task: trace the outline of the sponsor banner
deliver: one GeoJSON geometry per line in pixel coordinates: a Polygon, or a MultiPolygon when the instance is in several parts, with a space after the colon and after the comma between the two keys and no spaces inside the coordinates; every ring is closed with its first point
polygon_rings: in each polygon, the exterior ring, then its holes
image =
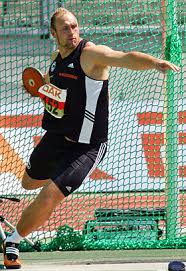
{"type": "MultiPolygon", "coordinates": [[[[165,126],[163,120],[163,102],[151,103],[150,101],[146,102],[133,102],[116,101],[112,102],[112,113],[109,126],[109,141],[107,153],[103,161],[78,190],[80,192],[106,192],[160,190],[165,188],[165,151],[164,140],[165,126]]],[[[29,157],[34,147],[38,142],[44,133],[41,126],[43,108],[42,103],[37,100],[32,106],[32,111],[29,104],[25,104],[21,107],[15,104],[6,106],[6,110],[1,110],[0,121],[0,157],[1,161],[0,174],[0,194],[19,194],[32,193],[21,188],[21,178],[23,174],[25,166],[29,162],[29,157]],[[5,113],[3,112],[11,112],[11,114],[5,113]]],[[[178,163],[177,167],[178,171],[178,186],[181,190],[186,188],[186,133],[184,132],[186,127],[186,111],[183,110],[184,107],[183,102],[179,104],[178,117],[178,163]]]]}

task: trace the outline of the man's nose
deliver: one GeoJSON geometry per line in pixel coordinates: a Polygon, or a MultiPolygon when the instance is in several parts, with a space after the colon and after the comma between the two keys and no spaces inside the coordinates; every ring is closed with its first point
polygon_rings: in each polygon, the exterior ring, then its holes
{"type": "Polygon", "coordinates": [[[69,33],[73,33],[74,31],[74,30],[71,26],[69,29],[69,33]]]}

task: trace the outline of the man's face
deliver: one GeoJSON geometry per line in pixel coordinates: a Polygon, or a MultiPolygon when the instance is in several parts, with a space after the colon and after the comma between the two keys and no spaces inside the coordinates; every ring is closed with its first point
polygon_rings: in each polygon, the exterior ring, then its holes
{"type": "Polygon", "coordinates": [[[70,13],[69,13],[62,16],[59,15],[56,17],[55,26],[56,29],[51,31],[54,37],[55,37],[57,42],[59,46],[68,49],[72,49],[76,47],[78,45],[80,37],[79,36],[79,30],[78,23],[75,17],[70,13]]]}

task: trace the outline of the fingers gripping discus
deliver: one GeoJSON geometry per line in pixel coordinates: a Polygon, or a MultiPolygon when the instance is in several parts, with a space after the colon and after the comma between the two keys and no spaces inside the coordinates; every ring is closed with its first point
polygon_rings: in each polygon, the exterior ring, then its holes
{"type": "Polygon", "coordinates": [[[28,68],[24,69],[22,76],[23,85],[27,92],[29,92],[30,95],[34,97],[38,97],[39,95],[38,91],[40,87],[44,85],[45,83],[45,81],[43,75],[38,69],[31,67],[26,67],[28,68]]]}

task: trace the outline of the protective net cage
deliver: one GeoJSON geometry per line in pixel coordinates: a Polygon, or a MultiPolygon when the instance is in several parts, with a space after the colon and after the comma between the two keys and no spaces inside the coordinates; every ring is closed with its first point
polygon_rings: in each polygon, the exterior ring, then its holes
{"type": "MultiPolygon", "coordinates": [[[[86,179],[78,190],[64,200],[54,211],[50,219],[28,237],[35,243],[39,243],[42,250],[120,249],[143,248],[186,248],[186,242],[186,155],[185,151],[186,137],[185,129],[186,125],[186,94],[186,4],[185,0],[89,0],[40,1],[19,0],[0,1],[0,61],[1,65],[0,84],[0,197],[11,197],[20,199],[20,203],[4,199],[1,203],[1,219],[4,230],[10,232],[10,227],[3,223],[3,218],[15,226],[24,208],[30,204],[39,193],[40,189],[30,191],[22,189],[21,180],[25,166],[34,147],[39,141],[44,132],[41,127],[43,105],[39,99],[30,97],[22,87],[22,70],[30,65],[45,73],[51,62],[51,52],[56,49],[56,45],[50,34],[50,17],[57,7],[62,6],[75,13],[79,21],[81,37],[92,41],[96,44],[104,44],[116,50],[126,51],[140,51],[172,61],[181,67],[180,73],[167,72],[166,76],[154,70],[138,71],[116,68],[111,68],[109,85],[111,102],[111,116],[109,126],[109,140],[107,154],[96,170],[86,179]]],[[[21,249],[24,251],[33,249],[25,240],[21,242],[21,249]]]]}

